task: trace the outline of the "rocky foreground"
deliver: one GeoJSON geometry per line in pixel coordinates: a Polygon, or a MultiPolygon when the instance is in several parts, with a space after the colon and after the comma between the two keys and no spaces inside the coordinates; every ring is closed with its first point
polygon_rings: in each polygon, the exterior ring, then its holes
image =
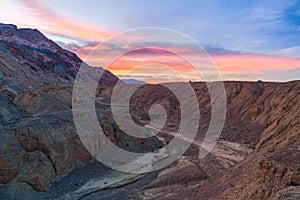
{"type": "MultiPolygon", "coordinates": [[[[225,126],[219,140],[212,151],[202,159],[198,159],[198,153],[210,121],[211,101],[205,83],[191,83],[199,101],[201,116],[197,136],[187,152],[174,163],[162,170],[145,174],[129,174],[115,171],[96,161],[82,145],[74,125],[72,113],[72,101],[73,81],[82,62],[76,55],[63,49],[36,30],[28,29],[19,29],[12,25],[0,25],[0,175],[0,199],[175,199],[300,199],[300,81],[281,83],[247,82],[225,82],[227,101],[227,112],[225,126]]],[[[156,128],[149,124],[148,109],[154,104],[161,104],[167,109],[168,119],[164,127],[158,135],[147,139],[135,138],[124,133],[116,124],[111,114],[110,96],[114,85],[119,79],[106,70],[98,86],[96,99],[96,110],[99,122],[106,135],[113,143],[126,150],[136,152],[145,152],[156,151],[173,139],[180,122],[180,108],[179,103],[171,92],[159,85],[141,85],[130,101],[130,112],[136,123],[151,129],[156,128]]],[[[96,70],[104,69],[89,67],[91,81],[96,70]]]]}

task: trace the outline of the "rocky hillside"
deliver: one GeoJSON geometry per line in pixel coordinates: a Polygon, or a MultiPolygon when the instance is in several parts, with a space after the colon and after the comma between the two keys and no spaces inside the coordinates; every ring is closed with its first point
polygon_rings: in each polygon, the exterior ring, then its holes
{"type": "MultiPolygon", "coordinates": [[[[0,24],[0,199],[10,198],[15,199],[24,198],[31,199],[41,191],[47,190],[56,179],[67,174],[71,171],[89,161],[93,160],[92,156],[83,147],[76,131],[73,121],[71,108],[72,88],[76,74],[83,61],[79,59],[77,55],[62,48],[47,38],[38,30],[28,29],[19,29],[13,25],[0,24]]],[[[108,71],[104,71],[103,76],[99,82],[100,85],[106,86],[115,84],[119,79],[108,71]]],[[[114,138],[114,134],[119,131],[111,121],[104,124],[107,134],[114,138]]],[[[104,70],[87,66],[87,75],[91,81],[96,81],[95,72],[104,70]]],[[[115,137],[115,141],[128,148],[137,148],[131,142],[123,138],[122,140],[115,137]]],[[[110,115],[101,107],[98,113],[103,117],[110,115]]]]}
{"type": "MultiPolygon", "coordinates": [[[[300,81],[295,81],[284,83],[242,82],[225,82],[227,97],[227,116],[224,128],[218,143],[210,154],[203,159],[196,160],[192,157],[198,153],[191,150],[186,157],[192,159],[202,171],[202,178],[193,179],[196,175],[190,171],[184,171],[184,175],[180,175],[179,181],[168,184],[151,184],[141,189],[147,199],[185,199],[298,199],[300,195],[300,164],[299,160],[300,152],[300,81]]],[[[197,140],[201,141],[208,120],[207,116],[210,112],[208,104],[209,96],[204,83],[192,83],[197,94],[201,107],[202,115],[197,139],[194,145],[197,146],[197,140]]],[[[161,93],[153,88],[159,86],[144,86],[140,91],[148,98],[151,104],[160,102],[168,107],[172,95],[166,91],[161,93]]],[[[165,176],[158,176],[161,183],[169,183],[171,178],[161,172],[165,176]]],[[[170,118],[170,124],[179,118],[175,108],[170,118]]],[[[178,166],[164,171],[178,171],[178,166]]],[[[140,111],[136,111],[137,117],[143,117],[140,111]]],[[[182,163],[180,169],[185,167],[182,163]]]]}
{"type": "MultiPolygon", "coordinates": [[[[62,48],[52,41],[45,37],[42,33],[35,29],[22,28],[18,29],[15,25],[0,24],[0,78],[12,78],[24,82],[24,80],[33,82],[34,83],[43,81],[44,82],[71,82],[75,80],[76,74],[83,61],[79,59],[77,55],[62,48]]],[[[107,85],[112,85],[119,79],[108,71],[105,71],[102,79],[100,82],[107,85]]],[[[98,80],[94,77],[95,71],[103,71],[103,69],[98,67],[89,67],[87,76],[91,79],[98,80]]]]}

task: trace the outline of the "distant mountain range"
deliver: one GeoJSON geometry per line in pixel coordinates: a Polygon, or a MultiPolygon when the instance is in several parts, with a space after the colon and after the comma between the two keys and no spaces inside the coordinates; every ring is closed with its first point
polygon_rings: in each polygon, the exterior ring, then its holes
{"type": "Polygon", "coordinates": [[[142,81],[141,81],[134,79],[120,79],[126,84],[131,84],[144,85],[149,83],[142,81]]]}

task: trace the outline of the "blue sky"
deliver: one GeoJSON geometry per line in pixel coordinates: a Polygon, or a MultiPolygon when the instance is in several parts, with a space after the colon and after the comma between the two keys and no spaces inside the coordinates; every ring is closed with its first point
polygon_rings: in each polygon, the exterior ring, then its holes
{"type": "MultiPolygon", "coordinates": [[[[241,68],[250,66],[252,58],[255,62],[253,67],[260,70],[250,71],[247,75],[244,70],[240,77],[252,77],[272,80],[272,75],[277,78],[273,80],[288,80],[295,79],[295,72],[299,72],[300,46],[300,0],[294,0],[233,0],[222,1],[218,0],[184,1],[174,0],[154,0],[150,1],[142,0],[115,0],[103,1],[91,0],[87,1],[55,0],[44,1],[40,0],[13,0],[4,2],[0,2],[1,22],[6,23],[13,23],[23,27],[30,27],[37,28],[57,42],[82,56],[82,49],[95,42],[100,41],[119,32],[142,27],[158,27],[174,29],[188,35],[205,47],[211,54],[220,55],[215,58],[220,65],[227,61],[222,54],[242,55],[239,59],[245,59],[244,66],[239,62],[241,68]],[[272,56],[284,57],[281,67],[273,67],[268,65],[273,65],[272,56]],[[287,58],[295,59],[285,68],[287,58]],[[261,61],[265,55],[266,61],[261,61]],[[259,56],[258,60],[255,55],[259,56]]],[[[235,56],[233,64],[240,60],[235,56]]],[[[233,66],[234,70],[239,66],[233,66]]],[[[225,63],[228,69],[229,64],[225,63]]],[[[236,73],[233,77],[237,77],[236,73]]]]}
{"type": "Polygon", "coordinates": [[[160,1],[156,0],[150,1],[127,0],[111,1],[65,1],[53,0],[42,3],[50,9],[67,18],[76,19],[109,29],[121,30],[125,30],[142,27],[163,27],[177,30],[189,35],[202,44],[232,50],[247,52],[278,53],[283,49],[294,48],[294,51],[300,50],[300,1],[280,1],[276,0],[248,1],[249,0],[241,1],[234,0],[224,1],[209,0],[195,1],[188,1],[170,0],[160,1]]]}

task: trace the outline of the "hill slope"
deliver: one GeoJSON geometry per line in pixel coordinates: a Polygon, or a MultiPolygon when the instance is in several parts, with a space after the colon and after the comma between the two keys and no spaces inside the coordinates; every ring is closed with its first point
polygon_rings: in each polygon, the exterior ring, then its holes
{"type": "MultiPolygon", "coordinates": [[[[83,61],[75,54],[62,48],[52,41],[45,37],[42,33],[35,29],[19,29],[13,25],[0,24],[0,77],[5,78],[4,77],[16,79],[22,81],[40,82],[44,81],[49,82],[59,82],[57,81],[72,82],[75,80],[76,74],[83,61]]],[[[101,83],[109,85],[112,85],[119,79],[108,71],[105,71],[102,78],[101,83]]],[[[99,67],[89,67],[87,76],[91,79],[97,80],[98,77],[94,77],[96,71],[103,71],[103,69],[99,67]]]]}

